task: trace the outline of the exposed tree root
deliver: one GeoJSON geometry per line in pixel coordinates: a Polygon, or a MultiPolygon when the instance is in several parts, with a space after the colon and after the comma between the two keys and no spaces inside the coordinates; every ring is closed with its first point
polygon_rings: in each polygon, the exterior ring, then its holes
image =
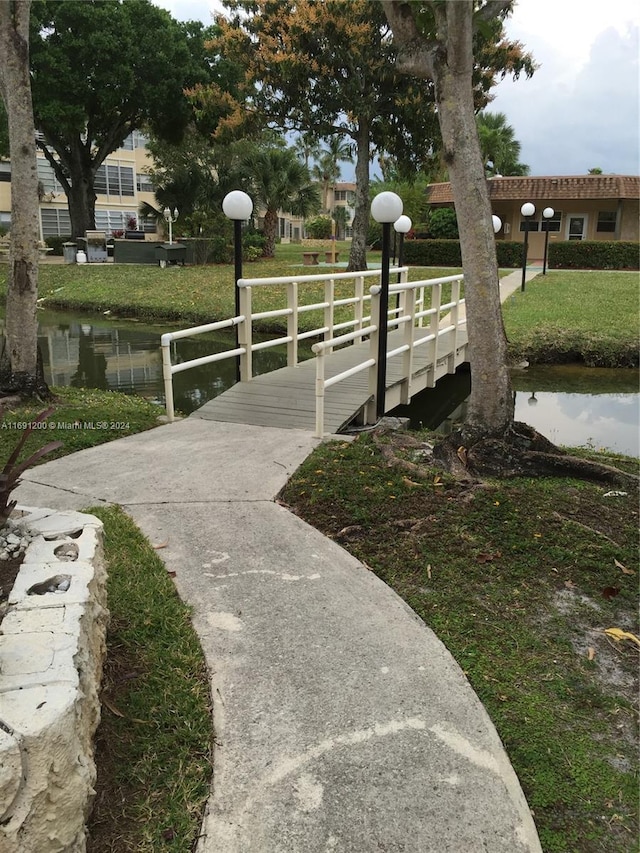
{"type": "MultiPolygon", "coordinates": [[[[489,437],[465,428],[455,432],[435,444],[432,454],[426,452],[425,461],[429,461],[452,475],[460,482],[468,484],[472,490],[485,478],[492,477],[502,478],[547,476],[566,477],[590,480],[635,491],[640,483],[640,478],[613,466],[576,457],[560,449],[527,424],[515,422],[503,437],[489,437]]],[[[414,478],[426,479],[431,477],[422,464],[397,456],[398,450],[418,450],[425,455],[425,444],[408,433],[395,433],[392,444],[382,440],[383,431],[375,430],[372,439],[388,465],[407,472],[414,478]]]]}

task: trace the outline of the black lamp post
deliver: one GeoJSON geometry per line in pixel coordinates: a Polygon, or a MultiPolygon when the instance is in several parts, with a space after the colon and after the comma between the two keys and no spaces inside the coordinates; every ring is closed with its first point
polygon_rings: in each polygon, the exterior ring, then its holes
{"type": "Polygon", "coordinates": [[[521,206],[521,215],[525,218],[525,222],[522,274],[521,291],[524,292],[525,288],[526,267],[528,250],[528,238],[530,221],[535,212],[535,207],[532,203],[528,202],[521,206]]]}
{"type": "MultiPolygon", "coordinates": [[[[234,309],[236,318],[240,314],[238,280],[242,278],[242,223],[251,217],[253,209],[253,202],[247,193],[236,189],[226,195],[222,205],[224,214],[234,222],[234,277],[235,281],[234,294],[234,309]]],[[[240,382],[240,358],[239,355],[236,359],[236,381],[240,382]]],[[[238,325],[235,325],[235,334],[236,350],[239,346],[238,337],[238,325]]]]}
{"type": "Polygon", "coordinates": [[[543,275],[546,275],[547,258],[548,252],[549,230],[550,220],[554,215],[555,212],[553,208],[548,207],[543,210],[542,215],[545,221],[542,222],[545,233],[544,249],[543,268],[543,275]]]}
{"type": "Polygon", "coordinates": [[[389,288],[390,246],[391,226],[402,214],[403,204],[401,199],[396,193],[385,191],[377,195],[373,200],[371,206],[371,214],[375,221],[382,225],[382,253],[380,307],[380,316],[378,334],[376,407],[377,418],[383,417],[385,412],[386,374],[389,288]]]}

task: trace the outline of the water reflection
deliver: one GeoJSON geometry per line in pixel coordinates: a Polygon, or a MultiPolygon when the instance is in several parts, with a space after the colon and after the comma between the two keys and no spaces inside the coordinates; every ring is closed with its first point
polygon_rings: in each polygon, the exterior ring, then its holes
{"type": "MultiPolygon", "coordinates": [[[[592,446],[636,457],[640,456],[640,396],[638,392],[639,371],[627,369],[614,370],[571,365],[567,366],[533,368],[512,373],[515,402],[515,418],[531,425],[556,444],[567,446],[592,446]]],[[[464,421],[470,389],[469,371],[461,368],[456,375],[444,377],[435,389],[428,389],[415,397],[410,405],[399,407],[394,413],[410,418],[412,428],[427,427],[447,434],[455,425],[464,421]]]]}
{"type": "MultiPolygon", "coordinates": [[[[529,369],[512,373],[517,420],[526,421],[556,443],[563,445],[592,445],[640,457],[638,371],[589,368],[572,365],[529,369]]],[[[160,344],[161,334],[181,327],[179,323],[157,324],[63,312],[39,311],[39,340],[47,382],[52,386],[67,385],[115,390],[138,394],[164,405],[160,344]]],[[[399,407],[394,413],[409,417],[414,428],[422,426],[447,432],[465,417],[470,385],[469,371],[461,368],[456,375],[443,377],[435,389],[429,389],[414,397],[410,406],[399,407]]],[[[188,414],[233,385],[235,378],[234,361],[228,361],[201,366],[173,375],[175,408],[188,414]]],[[[178,363],[234,348],[233,333],[225,331],[173,342],[172,361],[178,363]]],[[[286,366],[286,346],[254,353],[254,371],[257,375],[286,366]]],[[[298,357],[309,358],[309,341],[298,357]]],[[[0,318],[0,336],[4,324],[0,318]]]]}
{"type": "MultiPolygon", "coordinates": [[[[114,390],[137,394],[164,405],[160,340],[162,333],[180,328],[180,324],[153,324],[94,315],[79,316],[66,312],[40,311],[38,315],[39,325],[39,342],[46,380],[51,387],[66,385],[114,390]]],[[[234,360],[203,365],[173,375],[175,409],[188,414],[233,385],[235,378],[234,360]]],[[[233,332],[224,331],[182,340],[172,343],[172,362],[179,363],[235,348],[233,332]]],[[[254,353],[254,374],[269,372],[286,365],[286,346],[254,353]]],[[[256,341],[267,340],[269,335],[253,335],[256,341]]],[[[308,348],[299,358],[309,357],[308,348]]],[[[0,319],[0,335],[4,324],[0,319]]]]}

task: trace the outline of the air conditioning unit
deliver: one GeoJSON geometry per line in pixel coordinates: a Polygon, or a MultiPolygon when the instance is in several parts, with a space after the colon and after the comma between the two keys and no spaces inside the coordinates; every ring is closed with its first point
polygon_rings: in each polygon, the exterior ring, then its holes
{"type": "Polygon", "coordinates": [[[510,224],[508,223],[504,223],[503,229],[505,235],[510,233],[510,224]]]}

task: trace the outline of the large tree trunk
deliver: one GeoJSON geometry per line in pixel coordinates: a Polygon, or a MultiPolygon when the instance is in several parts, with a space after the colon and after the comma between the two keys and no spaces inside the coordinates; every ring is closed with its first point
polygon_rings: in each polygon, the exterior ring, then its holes
{"type": "Polygon", "coordinates": [[[91,148],[78,136],[65,145],[59,140],[48,139],[38,144],[55,174],[67,197],[70,218],[72,238],[84,237],[86,230],[95,230],[95,207],[96,197],[94,185],[95,173],[104,160],[97,155],[92,159],[91,148]],[[57,157],[52,153],[62,151],[57,157]]]}
{"type": "MultiPolygon", "coordinates": [[[[465,284],[465,295],[472,387],[468,413],[462,436],[465,444],[471,444],[480,437],[505,435],[513,421],[514,409],[507,363],[507,344],[500,303],[499,281],[490,203],[477,131],[473,95],[473,28],[474,0],[429,4],[435,17],[434,31],[430,34],[421,33],[416,25],[413,6],[394,0],[384,0],[385,12],[393,31],[394,41],[399,45],[398,66],[401,71],[433,80],[443,147],[443,161],[449,172],[459,229],[465,284]]],[[[495,15],[508,4],[506,0],[499,0],[486,10],[495,15]]]]}
{"type": "Polygon", "coordinates": [[[473,2],[449,2],[441,13],[445,15],[448,36],[446,58],[435,63],[436,101],[442,137],[444,159],[449,171],[459,229],[465,288],[465,295],[472,387],[465,430],[490,435],[503,435],[513,421],[514,411],[509,373],[507,367],[507,343],[501,310],[498,271],[490,201],[477,132],[472,85],[473,60],[472,39],[473,2]]]}
{"type": "Polygon", "coordinates": [[[37,388],[37,324],[36,313],[38,278],[39,203],[35,137],[29,68],[29,21],[31,0],[17,0],[0,3],[0,88],[7,112],[12,175],[11,188],[11,231],[6,308],[7,353],[10,372],[8,387],[23,393],[32,394],[37,388]]]}
{"type": "Polygon", "coordinates": [[[367,270],[366,253],[366,247],[369,219],[369,173],[370,151],[370,135],[368,123],[364,118],[360,123],[356,138],[356,164],[355,173],[356,179],[355,210],[352,239],[349,258],[348,271],[367,270]]]}

